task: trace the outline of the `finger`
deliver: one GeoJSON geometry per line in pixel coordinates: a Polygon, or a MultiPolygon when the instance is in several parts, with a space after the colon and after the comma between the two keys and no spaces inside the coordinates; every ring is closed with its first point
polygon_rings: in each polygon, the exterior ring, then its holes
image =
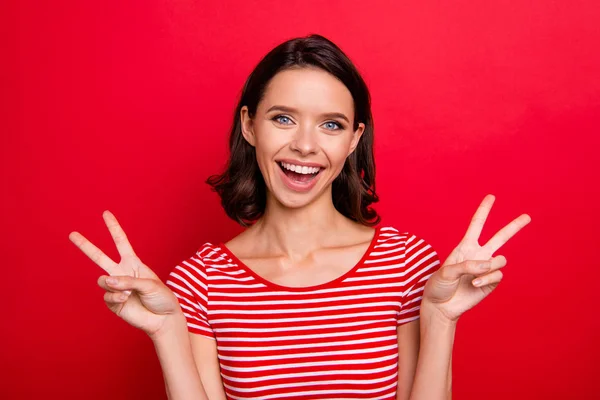
{"type": "Polygon", "coordinates": [[[485,250],[489,251],[489,254],[493,254],[495,252],[501,247],[513,236],[518,232],[530,222],[531,222],[531,217],[526,214],[522,214],[495,234],[483,247],[485,250]]]}
{"type": "Polygon", "coordinates": [[[159,289],[160,282],[153,279],[137,278],[129,276],[111,276],[106,278],[106,282],[108,286],[112,290],[118,290],[123,291],[127,290],[132,291],[134,290],[142,294],[146,294],[158,291],[159,289]]]}
{"type": "Polygon", "coordinates": [[[443,279],[449,282],[457,281],[461,276],[466,274],[478,276],[484,275],[489,273],[492,271],[497,270],[505,266],[507,262],[505,256],[498,256],[488,260],[468,260],[457,264],[449,265],[441,268],[441,274],[443,279]]]}
{"type": "Polygon", "coordinates": [[[70,232],[69,238],[77,247],[93,261],[105,271],[111,275],[112,275],[118,272],[118,265],[111,259],[107,256],[98,248],[88,240],[84,236],[77,232],[70,232]]]}
{"type": "Polygon", "coordinates": [[[473,216],[471,222],[463,239],[463,241],[468,241],[477,242],[481,234],[483,227],[495,200],[495,196],[488,194],[483,200],[473,216]]]}
{"type": "MultiPolygon", "coordinates": [[[[113,292],[120,292],[120,290],[113,287],[109,286],[105,279],[109,278],[110,277],[104,275],[99,277],[97,282],[100,287],[106,291],[113,292]]],[[[125,290],[122,292],[127,294],[127,295],[131,294],[131,290],[125,290]]]]}
{"type": "Polygon", "coordinates": [[[469,260],[456,264],[446,265],[440,269],[441,278],[449,282],[457,281],[461,276],[466,274],[479,275],[486,273],[490,271],[492,267],[492,260],[469,260]]]}
{"type": "Polygon", "coordinates": [[[115,243],[119,253],[123,257],[128,257],[135,256],[135,253],[124,231],[121,227],[116,218],[110,211],[106,210],[103,213],[103,217],[108,228],[115,243]]]}
{"type": "Polygon", "coordinates": [[[488,274],[478,277],[472,281],[473,286],[479,287],[491,285],[497,285],[503,279],[503,273],[499,269],[488,274]]]}
{"type": "Polygon", "coordinates": [[[507,265],[507,261],[505,257],[501,255],[494,257],[490,260],[492,264],[490,271],[498,270],[498,269],[502,268],[507,265]]]}
{"type": "Polygon", "coordinates": [[[129,296],[128,294],[121,292],[106,292],[104,295],[104,300],[107,304],[109,306],[116,304],[120,304],[125,302],[128,300],[129,296]]]}

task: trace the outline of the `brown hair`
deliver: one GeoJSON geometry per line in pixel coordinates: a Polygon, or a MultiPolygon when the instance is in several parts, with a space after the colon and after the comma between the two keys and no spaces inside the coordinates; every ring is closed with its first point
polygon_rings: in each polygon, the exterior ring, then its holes
{"type": "Polygon", "coordinates": [[[319,68],[331,74],[341,81],[349,90],[353,97],[355,114],[353,128],[357,130],[359,122],[365,123],[365,128],[357,147],[347,159],[343,168],[332,184],[332,194],[334,207],[346,217],[368,226],[376,225],[380,221],[380,217],[370,205],[378,201],[378,197],[375,191],[375,165],[373,151],[373,123],[371,111],[370,96],[367,86],[354,65],[338,46],[321,35],[314,34],[309,36],[289,40],[272,49],[258,64],[247,79],[235,110],[229,140],[230,155],[226,169],[222,174],[210,176],[206,182],[220,195],[223,208],[229,217],[244,226],[248,226],[264,214],[266,203],[266,186],[257,162],[254,147],[249,144],[242,135],[240,111],[245,104],[248,108],[250,118],[254,117],[259,103],[269,82],[278,72],[288,69],[300,67],[314,67],[319,68]]]}

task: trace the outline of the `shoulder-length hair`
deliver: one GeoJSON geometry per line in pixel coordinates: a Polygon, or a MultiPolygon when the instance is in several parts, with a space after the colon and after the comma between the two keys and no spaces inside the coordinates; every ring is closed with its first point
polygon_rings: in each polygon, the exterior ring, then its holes
{"type": "Polygon", "coordinates": [[[354,117],[353,130],[358,129],[359,122],[363,122],[366,126],[355,150],[347,159],[341,172],[332,183],[332,199],[335,207],[341,214],[364,225],[373,226],[380,222],[380,218],[376,211],[369,206],[379,200],[375,190],[375,166],[373,150],[374,131],[369,91],[363,79],[354,65],[338,46],[321,35],[314,34],[306,37],[294,38],[279,45],[270,51],[258,64],[247,79],[235,110],[229,140],[229,158],[225,171],[221,174],[210,176],[206,182],[220,195],[222,205],[228,216],[243,226],[248,226],[263,215],[266,207],[266,185],[258,166],[254,147],[249,144],[242,135],[240,111],[245,104],[248,108],[250,117],[254,118],[259,103],[269,82],[277,73],[287,69],[302,67],[314,67],[319,68],[333,75],[347,87],[353,97],[354,105],[354,117]]]}

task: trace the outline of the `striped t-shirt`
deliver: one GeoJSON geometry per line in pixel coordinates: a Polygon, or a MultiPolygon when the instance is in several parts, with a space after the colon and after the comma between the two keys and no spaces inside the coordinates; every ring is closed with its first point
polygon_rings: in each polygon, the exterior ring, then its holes
{"type": "Polygon", "coordinates": [[[433,272],[439,268],[440,262],[434,249],[422,239],[409,233],[402,233],[391,227],[379,227],[362,259],[347,273],[329,283],[308,287],[284,287],[263,279],[244,264],[223,245],[203,244],[193,256],[177,265],[170,274],[167,284],[175,293],[186,317],[189,331],[216,340],[223,384],[228,399],[395,399],[398,379],[398,357],[397,326],[418,319],[424,285],[433,272]]]}

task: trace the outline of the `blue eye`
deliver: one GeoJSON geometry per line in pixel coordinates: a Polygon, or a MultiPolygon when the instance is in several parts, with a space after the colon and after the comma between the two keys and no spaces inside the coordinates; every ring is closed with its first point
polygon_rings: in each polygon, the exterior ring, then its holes
{"type": "MultiPolygon", "coordinates": [[[[291,121],[290,118],[284,115],[278,115],[271,119],[276,121],[282,124],[281,119],[285,119],[289,121],[291,121]]],[[[284,122],[283,123],[284,125],[288,125],[288,123],[284,122]]]]}
{"type": "Polygon", "coordinates": [[[337,127],[337,129],[330,129],[333,130],[338,130],[343,129],[343,127],[340,123],[333,121],[329,121],[325,123],[326,125],[329,124],[333,124],[334,127],[337,127]]]}
{"type": "MultiPolygon", "coordinates": [[[[293,124],[291,120],[288,116],[281,114],[280,114],[273,117],[272,120],[284,125],[288,125],[293,124]]],[[[326,127],[326,129],[331,130],[341,130],[345,128],[339,123],[334,121],[329,121],[325,123],[326,127]]]]}

